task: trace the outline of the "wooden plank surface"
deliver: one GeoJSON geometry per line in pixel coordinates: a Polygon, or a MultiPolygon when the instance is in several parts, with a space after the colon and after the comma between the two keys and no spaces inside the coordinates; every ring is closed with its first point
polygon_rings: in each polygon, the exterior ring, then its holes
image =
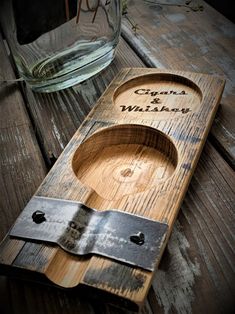
{"type": "MultiPolygon", "coordinates": [[[[47,171],[29,118],[20,92],[16,83],[11,85],[0,85],[0,169],[1,173],[0,178],[0,205],[1,219],[0,238],[2,239],[43,179],[47,171]]],[[[0,293],[1,297],[0,308],[0,312],[5,314],[14,313],[33,313],[38,306],[37,303],[42,304],[40,313],[53,312],[51,311],[60,312],[61,305],[58,301],[63,302],[62,300],[66,298],[62,292],[53,292],[51,288],[39,288],[28,285],[0,276],[0,293]]],[[[0,79],[15,79],[1,36],[0,38],[0,79]]],[[[15,245],[22,248],[21,241],[16,241],[15,245]]],[[[12,259],[9,254],[8,259],[12,259]]]]}
{"type": "MultiPolygon", "coordinates": [[[[0,129],[0,135],[1,141],[0,146],[1,168],[0,184],[1,190],[0,205],[1,203],[1,226],[0,230],[2,239],[30,198],[36,190],[46,174],[47,170],[35,137],[31,123],[27,114],[26,108],[17,84],[13,84],[5,86],[1,86],[0,129]]],[[[79,297],[76,292],[72,293],[56,289],[0,276],[0,293],[1,297],[0,308],[0,312],[5,314],[14,313],[34,313],[36,308],[38,313],[82,313],[86,314],[101,313],[114,313],[119,314],[124,313],[123,311],[104,304],[98,300],[92,303],[84,297],[79,297]]],[[[0,39],[1,74],[2,73],[1,79],[13,79],[14,75],[1,38],[0,39]]],[[[56,140],[62,130],[66,131],[67,125],[57,132],[52,123],[52,133],[54,138],[53,142],[48,135],[42,132],[37,133],[43,135],[47,142],[54,144],[53,148],[56,147],[56,140]]],[[[20,251],[22,248],[22,241],[15,241],[13,250],[10,246],[8,250],[9,254],[6,257],[8,262],[15,260],[14,250],[17,247],[20,251]]],[[[147,302],[141,313],[152,314],[152,312],[147,302]]],[[[77,116],[73,119],[77,123],[81,123],[84,113],[80,115],[74,111],[77,116]]],[[[66,91],[71,97],[70,101],[76,106],[73,97],[74,93],[72,89],[66,91]]],[[[35,251],[28,251],[30,261],[35,261],[35,251]]],[[[41,131],[51,131],[49,127],[46,127],[40,124],[41,131]]],[[[53,109],[48,103],[46,107],[52,109],[51,117],[53,115],[53,109]]],[[[72,131],[65,141],[69,140],[73,133],[72,131]]],[[[36,116],[34,122],[37,128],[38,126],[36,116]]],[[[67,118],[71,116],[68,114],[64,121],[68,122],[67,118]]],[[[59,143],[59,154],[62,148],[59,143]]],[[[66,104],[60,103],[63,108],[66,104]]],[[[42,139],[42,146],[45,144],[42,139]]]]}
{"type": "MultiPolygon", "coordinates": [[[[46,168],[29,119],[17,84],[5,85],[0,83],[0,99],[1,103],[0,108],[0,163],[1,167],[0,186],[0,197],[1,215],[3,218],[1,222],[0,235],[1,240],[39,185],[46,173],[46,168]]],[[[12,69],[1,36],[0,38],[0,58],[1,62],[0,79],[14,79],[15,77],[12,69]]]]}
{"type": "Polygon", "coordinates": [[[186,197],[174,229],[168,246],[168,250],[164,256],[162,262],[153,282],[153,290],[158,299],[158,304],[151,303],[154,313],[223,313],[233,313],[235,303],[234,299],[235,285],[234,246],[234,229],[235,179],[233,171],[225,162],[211,144],[207,142],[193,177],[186,197]]]}
{"type": "MultiPolygon", "coordinates": [[[[222,313],[233,313],[234,303],[234,251],[234,241],[231,237],[234,221],[233,205],[234,201],[234,175],[232,170],[215,150],[211,144],[207,143],[203,152],[191,184],[172,234],[168,247],[164,254],[160,267],[154,279],[153,286],[148,296],[149,305],[142,313],[222,313]],[[213,224],[213,231],[209,228],[213,224]],[[204,199],[208,200],[206,204],[204,199]]],[[[83,304],[84,313],[112,313],[125,314],[129,312],[106,307],[99,303],[95,304],[96,312],[92,308],[91,303],[89,306],[76,295],[65,294],[56,289],[51,289],[28,283],[24,284],[15,280],[9,280],[5,286],[1,285],[1,294],[7,302],[1,303],[2,313],[28,313],[37,308],[38,313],[70,313],[75,313],[83,304]],[[51,297],[48,303],[48,293],[51,297]]],[[[1,279],[6,281],[6,277],[1,279]]]]}
{"type": "MultiPolygon", "coordinates": [[[[122,30],[122,34],[126,40],[147,66],[161,68],[189,71],[193,71],[203,73],[223,75],[226,79],[226,86],[221,103],[221,107],[214,122],[211,133],[218,147],[234,168],[235,165],[235,148],[234,144],[235,134],[235,111],[234,107],[235,97],[235,25],[203,1],[191,1],[190,6],[197,6],[199,2],[203,7],[203,11],[195,11],[191,10],[186,6],[181,7],[176,5],[176,1],[172,0],[164,2],[171,5],[160,5],[165,1],[145,1],[129,0],[127,8],[127,17],[132,20],[132,24],[139,26],[135,33],[127,18],[123,17],[122,30]]],[[[177,4],[185,4],[185,0],[179,0],[177,4]]]]}
{"type": "MultiPolygon", "coordinates": [[[[188,285],[193,287],[191,291],[189,292],[193,294],[193,295],[192,299],[195,300],[196,298],[195,293],[197,296],[198,292],[194,291],[194,282],[190,282],[191,278],[189,275],[189,278],[186,279],[186,286],[188,283],[188,285]]],[[[179,274],[177,274],[177,276],[172,275],[171,280],[172,280],[174,281],[174,285],[177,286],[177,282],[179,281],[179,274]],[[174,280],[176,280],[176,282],[175,282],[174,280]]],[[[213,199],[215,198],[215,194],[213,193],[214,191],[209,190],[209,194],[208,198],[213,199]]],[[[185,289],[185,296],[184,294],[185,301],[185,303],[188,297],[188,291],[189,290],[185,289]]],[[[172,303],[171,296],[171,294],[169,294],[166,302],[172,303]]],[[[231,200],[227,200],[225,201],[226,206],[231,206],[231,200]],[[226,204],[227,203],[228,201],[228,204],[226,204]]],[[[225,170],[226,168],[228,173],[227,177],[230,177],[231,175],[231,171],[228,171],[229,167],[225,166],[225,170]]],[[[180,286],[179,284],[179,289],[177,293],[179,298],[180,294],[182,298],[182,291],[180,290],[180,286]]],[[[180,259],[177,265],[178,265],[177,270],[182,264],[182,259],[180,259]]],[[[179,238],[183,241],[185,241],[185,237],[178,235],[179,238]]],[[[206,182],[209,182],[209,186],[210,186],[211,180],[207,179],[209,178],[207,176],[206,182]]],[[[152,308],[156,302],[156,298],[155,300],[155,303],[152,301],[153,299],[151,298],[152,306],[152,308]]],[[[209,303],[207,304],[208,308],[209,308],[213,305],[209,303]]],[[[212,292],[213,294],[213,288],[214,290],[213,283],[211,287],[212,292]]],[[[184,264],[187,262],[188,264],[188,257],[186,257],[186,261],[184,264]]],[[[26,250],[26,255],[30,252],[26,250]]],[[[182,280],[184,280],[184,276],[181,276],[182,280]]],[[[31,254],[34,254],[32,253],[34,252],[30,251],[31,254]]],[[[203,203],[203,199],[201,202],[203,203]]],[[[181,244],[184,245],[184,243],[181,244]]],[[[175,265],[172,266],[175,267],[175,265]]],[[[204,278],[203,275],[202,278],[204,278]]],[[[179,283],[182,284],[182,282],[179,283]]],[[[231,196],[232,198],[232,193],[231,196]]],[[[220,251],[219,254],[221,253],[220,251]]],[[[192,266],[193,268],[193,263],[192,266]]],[[[203,290],[202,293],[203,295],[203,290]]],[[[228,297],[229,299],[229,294],[228,297]]],[[[231,299],[230,302],[231,304],[231,299]]]]}
{"type": "MultiPolygon", "coordinates": [[[[233,182],[233,172],[211,145],[207,143],[198,167],[201,171],[199,183],[195,184],[195,191],[189,200],[193,199],[194,207],[183,207],[183,212],[180,216],[174,232],[169,244],[169,249],[165,254],[159,270],[164,272],[154,282],[154,289],[151,289],[148,298],[150,306],[146,306],[143,313],[167,313],[171,312],[182,313],[188,313],[192,308],[196,314],[196,309],[201,309],[200,313],[206,312],[223,313],[223,302],[228,301],[228,313],[233,313],[229,310],[230,304],[234,305],[231,296],[235,288],[229,284],[222,274],[227,278],[235,274],[226,267],[226,260],[220,258],[225,255],[231,261],[231,248],[233,244],[231,237],[231,227],[227,227],[232,220],[232,210],[234,202],[234,195],[231,189],[233,182]],[[204,234],[204,227],[207,223],[202,216],[195,217],[194,211],[198,210],[197,203],[202,204],[202,208],[213,209],[212,214],[220,213],[229,208],[230,210],[225,219],[221,219],[221,215],[217,215],[217,226],[223,231],[218,233],[219,238],[229,238],[229,246],[218,246],[211,233],[205,241],[204,234]],[[221,185],[217,185],[217,192],[213,188],[217,180],[222,174],[224,179],[219,181],[221,185]],[[185,210],[190,212],[186,220],[184,216],[185,210]],[[209,170],[204,164],[210,160],[209,170]],[[222,285],[225,292],[221,293],[220,280],[222,285]],[[204,205],[206,199],[211,201],[204,205]],[[215,249],[216,257],[212,254],[215,249]],[[201,236],[201,241],[196,240],[201,236]]],[[[104,84],[104,75],[97,76],[93,83],[84,83],[85,88],[75,88],[49,95],[37,95],[37,101],[28,97],[32,115],[42,146],[49,162],[57,158],[61,151],[81,122],[81,115],[86,114],[114,75],[119,69],[119,60],[124,60],[123,66],[139,66],[144,65],[124,43],[125,49],[121,46],[114,66],[107,69],[107,80],[104,84]],[[43,119],[47,119],[47,113],[52,120],[57,122],[53,125],[48,118],[48,124],[43,124],[43,119]],[[80,93],[76,94],[77,89],[80,93]]],[[[93,308],[75,296],[70,296],[59,291],[31,284],[27,284],[2,278],[5,283],[0,286],[5,303],[1,302],[2,313],[31,313],[37,308],[38,313],[76,313],[81,304],[85,313],[125,313],[118,310],[104,306],[98,302],[93,308]]],[[[224,105],[221,114],[230,122],[230,115],[224,112],[224,105]]],[[[229,139],[220,125],[221,136],[225,134],[224,141],[229,139]]],[[[4,201],[11,199],[11,194],[4,197],[4,201]]],[[[8,222],[6,228],[12,222],[8,222]]],[[[12,118],[15,120],[17,115],[12,118]]]]}
{"type": "MultiPolygon", "coordinates": [[[[80,200],[89,206],[101,209],[110,208],[123,209],[130,212],[168,223],[171,229],[177,213],[180,200],[185,191],[187,184],[183,181],[184,176],[190,178],[190,172],[185,171],[185,167],[181,168],[181,163],[187,164],[190,170],[194,169],[196,156],[200,150],[212,118],[213,110],[209,109],[219,103],[219,93],[216,97],[212,92],[214,88],[217,92],[223,87],[218,79],[214,81],[209,77],[205,77],[195,74],[177,72],[176,74],[186,77],[199,86],[203,96],[203,104],[187,104],[192,112],[189,116],[166,121],[159,116],[154,116],[149,113],[142,114],[136,113],[129,116],[125,113],[120,114],[119,104],[116,97],[116,105],[111,104],[113,90],[123,82],[124,77],[126,81],[136,75],[155,73],[149,70],[144,72],[140,69],[134,69],[125,72],[121,72],[117,79],[102,98],[100,102],[89,116],[87,121],[74,137],[58,162],[56,166],[48,176],[37,193],[37,195],[60,198],[80,200]],[[176,171],[171,180],[163,182],[163,186],[155,187],[146,191],[121,198],[115,199],[95,196],[91,198],[86,186],[83,186],[81,181],[77,181],[72,172],[70,160],[75,148],[90,128],[95,122],[132,123],[140,123],[154,127],[173,138],[178,152],[179,164],[177,168],[182,173],[176,171]],[[184,135],[185,127],[189,131],[184,135]],[[69,183],[70,189],[66,188],[69,183]]],[[[45,267],[52,271],[46,273],[49,279],[60,285],[73,286],[81,283],[101,289],[127,299],[141,306],[151,281],[151,274],[99,258],[93,257],[89,262],[85,259],[71,259],[62,252],[53,252],[47,259],[45,267]],[[61,275],[57,254],[62,258],[67,271],[61,275]],[[137,278],[142,278],[138,282],[137,278]]],[[[27,268],[27,262],[21,250],[21,255],[18,261],[25,260],[24,264],[17,264],[27,268]]],[[[171,87],[174,91],[174,74],[170,77],[171,87]]],[[[185,85],[178,88],[186,90],[186,95],[192,95],[185,85]]],[[[167,98],[169,107],[171,101],[175,100],[175,94],[171,97],[167,98]]],[[[128,103],[132,96],[131,90],[124,103],[128,103]]],[[[106,179],[94,174],[95,177],[101,177],[100,185],[106,179]]],[[[151,82],[146,81],[146,89],[151,82]]],[[[148,75],[149,80],[154,76],[148,75]]],[[[193,101],[197,96],[193,94],[193,101]]],[[[107,164],[105,170],[110,169],[107,164]]],[[[99,145],[98,139],[95,147],[99,145]]],[[[92,174],[87,178],[91,180],[92,174]]],[[[161,88],[166,91],[166,86],[161,88]]],[[[108,189],[104,187],[106,194],[108,189]]],[[[103,194],[95,190],[99,195],[103,194]]],[[[36,263],[31,267],[37,267],[36,263]]],[[[190,103],[188,97],[186,102],[190,103]]],[[[196,93],[194,88],[192,93],[196,93]]],[[[113,176],[109,174],[109,179],[113,176]]],[[[183,101],[181,98],[181,106],[183,101]]]]}

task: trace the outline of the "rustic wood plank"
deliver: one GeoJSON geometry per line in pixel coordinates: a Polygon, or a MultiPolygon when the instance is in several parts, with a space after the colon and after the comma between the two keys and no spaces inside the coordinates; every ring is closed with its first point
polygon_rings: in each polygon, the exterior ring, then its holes
{"type": "MultiPolygon", "coordinates": [[[[1,223],[0,235],[1,240],[5,234],[39,185],[46,173],[46,168],[29,119],[25,109],[23,100],[16,84],[10,85],[1,84],[0,89],[1,112],[0,117],[0,156],[1,174],[0,178],[1,202],[1,215],[3,219],[1,223]]],[[[0,56],[1,64],[0,79],[14,79],[14,75],[1,37],[0,38],[0,56]]]]}
{"type": "Polygon", "coordinates": [[[19,314],[23,313],[27,314],[34,313],[42,314],[47,313],[77,313],[81,311],[80,313],[89,314],[95,314],[93,307],[88,303],[86,299],[82,300],[74,295],[75,294],[64,293],[64,291],[45,286],[37,285],[33,283],[25,282],[20,281],[15,279],[7,280],[7,278],[1,277],[1,288],[3,285],[7,287],[1,291],[2,301],[4,297],[4,302],[1,302],[0,307],[1,313],[7,314],[10,313],[19,314]]]}
{"type": "Polygon", "coordinates": [[[192,180],[180,214],[169,242],[168,248],[153,282],[153,288],[157,301],[153,297],[151,302],[154,313],[169,313],[173,312],[180,313],[232,313],[234,309],[235,276],[234,257],[234,229],[235,179],[234,172],[221,157],[211,144],[207,143],[204,150],[192,180]]]}
{"type": "MultiPolygon", "coordinates": [[[[26,204],[38,187],[45,176],[47,172],[38,144],[19,89],[17,84],[5,85],[1,84],[0,89],[0,192],[0,205],[1,219],[0,238],[2,239],[26,204]]],[[[94,314],[96,305],[103,309],[102,313],[109,313],[107,309],[100,303],[93,305],[88,301],[74,294],[53,288],[11,279],[1,275],[0,278],[0,293],[1,297],[0,308],[0,312],[4,314],[12,313],[19,314],[23,313],[30,314],[35,312],[40,313],[75,313],[94,314]]],[[[13,71],[11,66],[1,36],[0,39],[0,79],[2,80],[15,78],[13,71]]],[[[9,242],[7,237],[0,247],[6,251],[5,260],[0,261],[4,263],[14,262],[16,255],[22,248],[24,243],[18,240],[9,242]]],[[[30,255],[29,259],[33,260],[36,255],[30,255]]],[[[48,251],[42,252],[45,255],[48,251]]],[[[121,313],[118,309],[116,313],[121,313]]]]}
{"type": "MultiPolygon", "coordinates": [[[[161,5],[161,1],[142,1],[132,0],[128,2],[128,16],[135,25],[136,23],[138,27],[135,34],[131,25],[124,16],[122,26],[122,33],[125,39],[139,56],[146,65],[152,67],[180,70],[196,71],[196,72],[222,75],[226,77],[226,85],[224,94],[221,103],[221,107],[215,120],[211,132],[213,138],[216,142],[217,146],[233,167],[235,166],[235,149],[234,145],[235,133],[235,126],[234,122],[235,116],[234,104],[235,98],[235,73],[234,69],[235,59],[235,25],[220,14],[203,1],[199,2],[204,6],[204,10],[195,12],[185,7],[180,7],[176,5],[174,0],[167,1],[170,5],[161,5]]],[[[198,1],[193,1],[189,4],[193,6],[197,5],[198,1]]],[[[183,0],[176,3],[186,4],[183,0]]]]}
{"type": "MultiPolygon", "coordinates": [[[[50,173],[44,181],[36,195],[78,200],[84,202],[89,206],[101,209],[110,208],[124,209],[131,212],[168,223],[171,229],[190,178],[210,126],[223,89],[223,80],[216,78],[190,73],[178,72],[170,74],[148,70],[134,69],[121,72],[115,82],[100,100],[97,106],[88,117],[82,128],[77,132],[50,173]],[[146,137],[149,139],[148,146],[152,143],[158,143],[162,156],[167,152],[174,163],[177,159],[179,163],[171,180],[165,180],[159,185],[148,186],[147,192],[141,190],[135,195],[124,195],[120,198],[110,197],[91,197],[83,180],[78,181],[72,172],[77,173],[77,160],[75,155],[71,166],[71,159],[75,150],[96,122],[100,123],[100,121],[114,123],[139,123],[156,128],[172,138],[177,148],[178,159],[172,147],[167,148],[170,142],[167,138],[162,138],[159,133],[157,140],[153,135],[146,135],[142,138],[140,131],[136,132],[139,146],[146,137]],[[154,115],[147,110],[144,115],[134,111],[128,114],[119,108],[121,104],[131,105],[144,95],[136,93],[135,88],[141,88],[142,84],[146,87],[150,86],[152,90],[163,90],[163,95],[159,95],[162,105],[171,106],[166,110],[154,115]],[[129,81],[116,93],[113,106],[111,103],[114,90],[125,80],[129,81]],[[128,82],[133,82],[132,77],[147,74],[139,80],[134,81],[133,86],[128,82]],[[148,211],[146,211],[146,203],[148,203],[148,211]],[[189,107],[186,113],[185,105],[189,107]],[[165,91],[169,89],[167,96],[165,91]],[[182,110],[176,109],[181,106],[182,110]],[[62,178],[69,178],[67,181],[62,178]],[[216,91],[218,95],[212,93],[216,91]],[[102,105],[102,110],[98,107],[102,105]],[[170,197],[166,197],[167,192],[170,197]]],[[[46,254],[43,246],[26,243],[23,249],[14,261],[13,265],[45,273],[49,279],[59,285],[66,287],[74,287],[80,283],[110,292],[138,305],[142,305],[152,279],[152,274],[108,261],[103,258],[94,257],[90,259],[72,257],[56,248],[46,254]],[[61,263],[63,259],[63,271],[61,272],[61,263]],[[55,259],[55,254],[60,256],[55,259]]],[[[89,156],[100,144],[99,135],[95,135],[95,145],[87,146],[89,156]]],[[[145,103],[152,100],[151,96],[148,92],[145,96],[145,103]]],[[[122,133],[121,139],[128,142],[129,137],[122,133]]],[[[165,167],[161,156],[161,167],[165,167]]],[[[115,140],[115,136],[111,136],[111,141],[115,140]]],[[[95,156],[100,155],[95,151],[95,156]]],[[[88,160],[85,154],[84,160],[88,160]]],[[[95,173],[95,177],[100,178],[95,173]]],[[[89,174],[89,179],[93,178],[89,174]]]]}
{"type": "MultiPolygon", "coordinates": [[[[101,309],[101,313],[110,313],[115,310],[98,302],[93,305],[81,300],[81,297],[76,296],[56,290],[52,288],[47,288],[14,280],[9,280],[1,278],[2,285],[0,285],[1,291],[4,291],[4,302],[1,303],[1,313],[6,313],[10,312],[19,313],[32,313],[36,307],[39,313],[52,312],[59,313],[64,312],[75,313],[79,310],[83,313],[93,313],[96,307],[101,309]],[[34,299],[31,294],[32,288],[34,292],[34,299]],[[24,305],[27,298],[27,306],[24,305]]],[[[76,99],[76,93],[72,90],[56,94],[61,102],[60,105],[65,112],[68,108],[68,111],[64,118],[59,111],[57,112],[60,124],[58,133],[53,123],[46,119],[48,112],[52,109],[51,117],[57,116],[54,111],[59,109],[56,102],[48,95],[36,94],[42,98],[46,98],[47,102],[43,99],[41,104],[36,103],[43,112],[40,128],[41,134],[48,144],[54,145],[51,149],[55,155],[56,148],[59,155],[63,147],[61,144],[59,135],[63,129],[65,133],[64,140],[66,144],[72,135],[75,129],[73,122],[79,125],[85,115],[89,111],[90,107],[85,108],[82,103],[81,111],[74,110],[73,105],[76,109],[77,104],[76,99]],[[58,141],[58,146],[56,146],[55,137],[58,141]],[[51,130],[52,138],[48,135],[51,130]],[[48,107],[42,107],[45,103],[48,107]],[[51,101],[55,107],[51,106],[51,101]],[[46,121],[49,121],[47,126],[46,121]]],[[[29,138],[25,134],[27,127],[31,127],[19,90],[16,85],[10,85],[2,89],[1,109],[4,107],[4,111],[1,110],[1,125],[8,130],[6,125],[12,125],[17,131],[16,136],[13,129],[10,133],[8,148],[5,140],[1,147],[3,147],[4,157],[11,154],[13,159],[17,159],[17,155],[14,153],[18,137],[17,136],[19,127],[24,127],[20,139],[27,148],[23,147],[23,152],[27,151],[28,147],[31,144],[29,138]],[[14,92],[18,95],[15,99],[12,95],[14,92]],[[2,112],[6,112],[4,117],[2,112]],[[26,125],[26,119],[29,126],[26,125]],[[9,122],[6,124],[7,118],[9,122]]],[[[12,187],[6,184],[5,178],[1,177],[1,181],[5,188],[7,195],[2,198],[3,202],[11,202],[4,218],[5,228],[1,229],[2,235],[4,235],[20,212],[37,187],[29,182],[21,182],[24,178],[28,178],[29,175],[26,169],[19,168],[17,172],[20,177],[16,179],[26,191],[21,195],[15,185],[12,187]],[[18,199],[13,203],[12,195],[17,194],[24,196],[28,192],[28,198],[22,201],[18,199]],[[17,212],[13,211],[18,208],[17,212]]],[[[17,262],[15,253],[21,251],[23,242],[19,241],[9,242],[6,240],[2,245],[7,253],[5,257],[7,262],[13,261],[17,262]]],[[[41,250],[36,246],[31,245],[31,251],[27,245],[23,251],[26,255],[25,263],[40,263],[36,256],[39,251],[42,256],[42,266],[43,264],[43,256],[49,254],[50,248],[45,250],[41,250]]],[[[118,70],[117,65],[113,65],[113,74],[107,71],[106,80],[101,86],[100,94],[109,82],[108,75],[114,76],[118,70]]],[[[6,60],[7,67],[6,76],[1,78],[8,79],[14,77],[8,60],[6,60]]],[[[9,170],[9,166],[6,170],[6,176],[13,178],[10,183],[14,183],[16,176],[13,168],[9,170]]],[[[30,168],[33,167],[35,176],[36,155],[30,162],[30,168]]],[[[39,184],[47,172],[44,166],[43,174],[38,183],[39,184]]],[[[116,309],[115,313],[128,313],[130,312],[116,309]]],[[[16,166],[20,167],[19,160],[16,160],[16,166]]],[[[34,116],[36,123],[38,121],[37,116],[34,116]]],[[[48,159],[52,156],[49,150],[48,159]]],[[[121,60],[126,58],[125,52],[121,60]]],[[[32,130],[29,134],[34,137],[32,130]]],[[[42,140],[42,147],[45,143],[44,140],[42,140]]],[[[39,127],[35,122],[35,128],[39,127]]],[[[149,311],[143,310],[147,313],[152,313],[149,311]]],[[[21,259],[22,267],[24,262],[21,259]]],[[[5,60],[5,56],[0,60],[5,60]]],[[[97,98],[98,94],[93,96],[97,98]]],[[[4,135],[1,130],[2,137],[4,135]]],[[[54,95],[56,100],[58,98],[54,95]]],[[[5,166],[5,159],[3,163],[5,166]]]]}
{"type": "MultiPolygon", "coordinates": [[[[17,84],[7,85],[2,84],[0,87],[0,169],[0,205],[1,219],[0,238],[2,239],[43,179],[47,172],[36,138],[17,84]]],[[[58,295],[63,301],[63,293],[56,293],[53,297],[49,288],[45,290],[31,285],[31,287],[21,283],[9,280],[8,278],[0,277],[0,292],[1,296],[0,309],[1,313],[33,313],[37,307],[37,303],[42,303],[49,312],[56,308],[56,312],[60,312],[61,306],[58,306],[58,295]],[[49,304],[50,299],[53,304],[49,304]]],[[[0,80],[15,78],[0,34],[0,80]]],[[[6,258],[8,262],[15,260],[15,248],[21,250],[23,242],[19,241],[12,242],[14,248],[8,245],[6,258]]],[[[7,245],[6,240],[2,245],[7,245]]],[[[42,310],[41,313],[47,312],[42,310]]]]}
{"type": "MultiPolygon", "coordinates": [[[[98,287],[102,286],[102,288],[111,289],[114,293],[119,293],[119,287],[122,287],[123,293],[126,297],[129,295],[127,290],[128,290],[124,283],[126,282],[125,278],[128,277],[130,281],[133,279],[133,275],[137,277],[137,273],[140,277],[140,274],[136,272],[135,274],[134,271],[130,277],[125,267],[116,267],[114,272],[114,267],[112,268],[111,263],[107,263],[100,259],[101,260],[94,259],[92,263],[92,260],[89,265],[90,271],[88,271],[83,280],[87,284],[94,285],[98,287]],[[116,278],[117,282],[113,282],[113,285],[107,288],[106,283],[109,283],[109,278],[112,278],[112,273],[115,272],[119,276],[116,278]],[[106,269],[106,281],[102,281],[102,276],[98,274],[102,269],[106,269]],[[100,268],[98,272],[97,268],[97,264],[100,268]]],[[[61,189],[62,184],[52,184],[53,179],[50,184],[46,183],[45,184],[41,192],[43,196],[46,191],[48,196],[52,196],[56,197],[58,192],[61,194],[62,190],[61,189]],[[54,186],[52,185],[60,186],[60,189],[56,192],[54,189],[48,190],[48,186],[54,186]]],[[[98,109],[92,113],[92,117],[98,120],[101,120],[101,113],[98,109]]],[[[106,100],[105,104],[107,108],[108,113],[108,107],[111,107],[110,101],[106,101],[111,98],[110,95],[106,95],[107,99],[106,100]]],[[[126,208],[128,211],[128,206],[126,206],[124,202],[121,207],[118,203],[114,204],[117,205],[112,207],[120,208],[126,208]]],[[[141,299],[141,295],[136,294],[135,299],[141,299]]],[[[97,203],[91,204],[89,202],[89,205],[97,207],[97,203]]],[[[163,215],[159,214],[159,218],[166,217],[163,215]]],[[[102,203],[101,208],[107,206],[102,203]]],[[[138,121],[137,117],[135,115],[135,121],[138,121]]],[[[72,197],[72,193],[66,197],[72,197]]],[[[133,210],[130,204],[129,210],[133,210]]],[[[113,112],[113,119],[115,119],[115,115],[113,112]]],[[[161,129],[160,123],[157,127],[161,129]]],[[[65,189],[62,193],[67,193],[65,189]]],[[[108,118],[104,114],[104,118],[108,118]]],[[[76,187],[76,191],[80,190],[76,187]]],[[[70,183],[73,184],[71,180],[70,179],[70,183]]],[[[173,134],[175,132],[172,130],[173,134]]],[[[53,177],[53,173],[52,175],[51,179],[53,177]]],[[[53,280],[53,277],[50,278],[53,280]]],[[[62,170],[62,166],[60,169],[62,170]]],[[[65,176],[68,177],[68,175],[65,176]]],[[[131,198],[130,201],[131,204],[131,198]]]]}
{"type": "MultiPolygon", "coordinates": [[[[52,101],[53,105],[52,106],[53,115],[57,116],[56,115],[67,110],[68,107],[69,112],[67,116],[68,118],[63,119],[64,124],[56,123],[56,128],[54,128],[54,132],[55,133],[51,132],[52,136],[50,140],[44,139],[42,135],[43,143],[49,145],[46,147],[53,147],[52,151],[55,157],[59,155],[61,151],[61,144],[59,143],[59,139],[62,138],[64,142],[63,145],[64,146],[70,138],[66,139],[66,129],[72,130],[68,132],[71,132],[70,137],[74,131],[77,127],[77,123],[79,126],[79,117],[76,113],[70,106],[73,106],[72,101],[70,103],[70,91],[69,94],[65,93],[64,97],[58,107],[56,103],[52,101]],[[59,136],[61,133],[62,135],[65,131],[65,137],[59,136]],[[63,104],[63,100],[66,104],[66,108],[63,104]],[[68,120],[70,124],[66,124],[68,120]]],[[[39,133],[43,134],[47,134],[47,131],[42,131],[43,127],[43,117],[40,117],[40,110],[44,110],[44,117],[46,117],[46,110],[50,111],[49,105],[47,105],[47,98],[42,97],[42,101],[37,103],[40,105],[38,109],[35,102],[35,106],[35,113],[34,117],[36,122],[38,117],[40,121],[39,126],[39,133]]],[[[103,82],[102,81],[102,77],[97,77],[97,82],[93,85],[89,84],[87,89],[84,89],[83,93],[85,96],[85,103],[93,103],[92,98],[96,99],[96,88],[99,89],[100,85],[99,81],[103,82]],[[93,89],[90,88],[93,87],[93,89]]],[[[130,60],[127,64],[132,65],[131,62],[132,53],[131,52],[128,54],[126,50],[122,51],[124,58],[126,53],[130,60]]],[[[136,60],[136,64],[132,64],[135,66],[140,66],[141,62],[135,56],[133,60],[136,60]]],[[[180,281],[176,279],[174,283],[175,287],[180,287],[180,281]]],[[[79,103],[83,104],[82,98],[79,98],[79,103]]],[[[227,182],[232,176],[226,178],[227,182]]],[[[169,303],[171,301],[170,296],[168,296],[169,303]]],[[[223,160],[219,157],[219,161],[223,162],[223,160]]],[[[163,288],[167,290],[167,285],[163,288]]],[[[190,244],[190,235],[188,238],[190,244]]],[[[151,305],[154,310],[152,301],[151,305]]],[[[50,154],[50,149],[47,150],[50,154]]],[[[30,107],[32,103],[30,100],[30,107]]],[[[101,90],[102,88],[102,84],[101,82],[101,90]]],[[[31,108],[34,108],[33,104],[31,108]]],[[[177,276],[183,276],[182,274],[177,276]]],[[[209,153],[213,156],[211,152],[209,153]]],[[[184,244],[184,239],[182,241],[184,244]]],[[[110,68],[107,70],[110,71],[110,68]]],[[[161,299],[159,302],[161,303],[161,299]]]]}

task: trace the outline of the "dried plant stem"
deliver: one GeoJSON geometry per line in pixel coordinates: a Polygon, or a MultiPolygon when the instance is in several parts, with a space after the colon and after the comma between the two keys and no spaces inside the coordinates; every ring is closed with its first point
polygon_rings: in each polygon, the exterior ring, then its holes
{"type": "Polygon", "coordinates": [[[80,23],[79,22],[79,20],[81,9],[82,0],[78,0],[77,5],[77,9],[76,24],[80,23]]]}
{"type": "MultiPolygon", "coordinates": [[[[88,11],[93,12],[94,12],[93,18],[92,19],[92,23],[94,23],[98,9],[100,5],[100,0],[97,0],[97,5],[93,8],[90,6],[89,1],[90,0],[86,0],[86,4],[88,11]]],[[[76,24],[80,23],[79,22],[79,18],[80,16],[82,1],[84,0],[78,0],[77,5],[77,9],[76,24]]]]}
{"type": "Polygon", "coordinates": [[[94,12],[93,19],[92,18],[92,23],[94,23],[98,8],[100,4],[100,0],[97,0],[97,6],[93,8],[91,8],[89,4],[89,0],[86,0],[86,4],[89,11],[94,12]]]}
{"type": "Polygon", "coordinates": [[[65,0],[65,6],[66,16],[66,20],[69,21],[69,0],[65,0]]]}

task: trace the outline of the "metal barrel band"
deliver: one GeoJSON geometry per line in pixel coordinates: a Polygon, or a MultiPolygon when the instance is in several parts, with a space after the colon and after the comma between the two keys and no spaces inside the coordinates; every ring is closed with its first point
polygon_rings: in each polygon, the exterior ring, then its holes
{"type": "Polygon", "coordinates": [[[10,236],[22,239],[28,241],[39,241],[45,243],[53,243],[58,245],[66,251],[72,254],[79,255],[95,254],[103,256],[153,272],[159,260],[163,245],[164,245],[168,228],[167,224],[152,220],[139,216],[116,210],[110,210],[100,211],[90,208],[79,202],[43,197],[34,196],[27,205],[19,217],[10,232],[10,236]]]}

